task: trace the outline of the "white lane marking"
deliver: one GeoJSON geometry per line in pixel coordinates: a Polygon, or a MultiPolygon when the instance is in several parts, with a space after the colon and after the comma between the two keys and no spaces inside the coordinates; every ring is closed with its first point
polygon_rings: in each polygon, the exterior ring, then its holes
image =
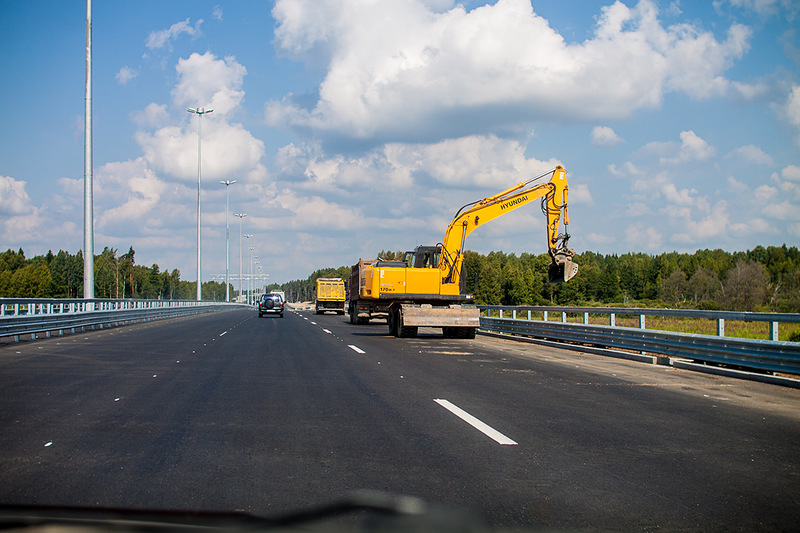
{"type": "Polygon", "coordinates": [[[348,345],[349,348],[360,354],[365,354],[366,352],[354,345],[348,345]]]}
{"type": "Polygon", "coordinates": [[[223,332],[219,335],[220,337],[225,335],[228,331],[225,331],[223,332]]]}
{"type": "Polygon", "coordinates": [[[502,445],[517,445],[518,443],[491,427],[445,399],[434,399],[434,401],[472,426],[502,445]]]}
{"type": "Polygon", "coordinates": [[[323,331],[329,334],[333,334],[332,333],[330,330],[323,328],[323,331]]]}

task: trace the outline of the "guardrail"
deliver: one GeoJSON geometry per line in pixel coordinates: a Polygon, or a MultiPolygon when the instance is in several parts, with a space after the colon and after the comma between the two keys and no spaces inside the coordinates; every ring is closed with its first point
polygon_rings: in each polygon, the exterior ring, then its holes
{"type": "Polygon", "coordinates": [[[137,322],[179,317],[245,306],[245,304],[188,300],[82,299],[18,299],[0,298],[0,337],[12,337],[17,342],[21,335],[31,335],[33,339],[39,334],[44,334],[49,337],[53,331],[63,335],[66,330],[73,332],[137,322]]]}
{"type": "Polygon", "coordinates": [[[481,329],[502,333],[599,347],[634,351],[643,354],[653,354],[770,372],[800,374],[800,343],[777,340],[778,323],[800,323],[800,314],[758,313],[747,313],[716,311],[624,308],[562,307],[531,306],[527,307],[478,306],[481,310],[481,329]],[[690,334],[645,329],[645,319],[648,315],[714,319],[718,321],[717,335],[690,334]],[[765,340],[724,337],[724,320],[764,321],[770,323],[770,338],[765,340]],[[634,315],[639,317],[639,328],[615,326],[615,317],[620,315],[634,315]],[[589,324],[589,314],[609,315],[608,325],[589,324]],[[567,314],[583,314],[583,323],[567,322],[567,314]],[[551,313],[562,313],[561,322],[548,320],[551,313]],[[541,314],[544,320],[533,320],[533,314],[541,314]],[[498,311],[499,317],[489,316],[492,311],[498,311]]]}

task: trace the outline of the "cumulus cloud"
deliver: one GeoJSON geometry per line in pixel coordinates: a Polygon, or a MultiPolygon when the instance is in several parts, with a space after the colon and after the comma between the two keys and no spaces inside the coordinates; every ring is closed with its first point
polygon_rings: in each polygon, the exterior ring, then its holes
{"type": "Polygon", "coordinates": [[[31,201],[28,194],[25,189],[26,181],[19,181],[7,176],[0,176],[0,215],[5,216],[10,216],[26,214],[32,211],[31,201]]]}
{"type": "Polygon", "coordinates": [[[794,165],[789,165],[781,171],[781,175],[783,179],[795,182],[800,182],[800,166],[794,165]]]}
{"type": "Polygon", "coordinates": [[[242,85],[247,70],[232,57],[220,59],[210,53],[200,54],[194,53],[188,58],[179,60],[176,68],[178,80],[171,93],[174,103],[178,106],[194,106],[211,108],[214,112],[200,116],[187,114],[181,118],[189,125],[185,128],[180,124],[169,124],[169,116],[165,105],[151,103],[142,111],[134,115],[134,120],[142,127],[158,127],[155,131],[140,130],[136,134],[136,139],[143,149],[144,158],[152,169],[168,177],[172,177],[187,182],[197,178],[197,156],[198,128],[201,128],[202,164],[202,174],[208,179],[216,179],[236,177],[256,170],[255,175],[264,178],[266,171],[261,162],[265,151],[263,142],[257,139],[240,124],[227,122],[228,115],[240,107],[244,97],[242,85]]]}
{"type": "Polygon", "coordinates": [[[671,141],[663,142],[652,142],[647,144],[639,150],[639,154],[645,156],[658,156],[661,164],[682,164],[694,161],[701,161],[710,159],[716,152],[715,148],[706,141],[695,134],[692,130],[680,132],[680,143],[671,141]]]}
{"type": "Polygon", "coordinates": [[[757,164],[767,165],[771,166],[774,162],[772,157],[767,154],[759,147],[752,145],[746,145],[736,149],[729,155],[739,157],[749,162],[757,164]]]}
{"type": "Polygon", "coordinates": [[[174,24],[168,29],[150,32],[145,44],[148,49],[159,49],[169,46],[171,41],[183,34],[193,36],[199,33],[203,20],[199,19],[194,26],[191,26],[189,17],[185,20],[174,24]]]}
{"type": "Polygon", "coordinates": [[[242,87],[244,77],[247,73],[246,68],[237,62],[235,58],[230,56],[220,60],[213,53],[207,52],[203,54],[193,53],[188,59],[179,59],[176,69],[179,78],[177,84],[172,91],[172,98],[176,104],[185,106],[211,108],[216,115],[226,114],[237,108],[243,102],[244,94],[242,87]]]}
{"type": "Polygon", "coordinates": [[[639,225],[630,225],[625,231],[625,238],[628,245],[634,249],[642,249],[654,251],[661,250],[663,242],[663,235],[654,228],[650,227],[645,228],[639,225]]]}
{"type": "Polygon", "coordinates": [[[792,0],[715,0],[712,5],[720,12],[725,4],[729,4],[733,7],[748,10],[754,12],[763,18],[766,18],[785,13],[789,20],[793,20],[800,8],[796,1],[792,0]]]}
{"type": "Polygon", "coordinates": [[[598,146],[612,146],[620,143],[622,140],[615,132],[612,128],[603,126],[596,126],[592,129],[591,136],[591,143],[598,146]]]}
{"type": "MultiPolygon", "coordinates": [[[[800,86],[794,85],[791,90],[785,106],[785,113],[787,118],[792,125],[800,129],[800,86]]],[[[797,138],[797,142],[800,146],[800,135],[797,138]]]]}
{"type": "Polygon", "coordinates": [[[140,71],[129,68],[131,67],[124,66],[118,72],[115,77],[118,81],[120,85],[125,85],[131,80],[137,77],[140,71]]]}
{"type": "Polygon", "coordinates": [[[278,0],[273,9],[276,47],[293,58],[324,66],[326,72],[314,104],[306,105],[291,96],[265,106],[269,123],[363,138],[420,141],[505,129],[518,130],[531,121],[557,117],[584,121],[628,117],[638,109],[658,107],[665,91],[677,91],[699,98],[726,93],[730,85],[723,72],[748,50],[750,30],[742,25],[731,25],[726,40],[718,41],[711,33],[687,24],[665,27],[658,18],[658,11],[652,0],[641,0],[633,9],[619,2],[604,8],[591,38],[581,43],[569,43],[533,10],[528,0],[504,0],[468,11],[460,5],[439,13],[422,2],[393,0],[366,4],[352,0],[278,0]]]}

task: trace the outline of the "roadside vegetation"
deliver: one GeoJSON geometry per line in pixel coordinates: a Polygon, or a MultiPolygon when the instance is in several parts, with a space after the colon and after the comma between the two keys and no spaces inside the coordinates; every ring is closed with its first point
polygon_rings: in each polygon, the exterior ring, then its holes
{"type": "MultiPolygon", "coordinates": [[[[547,282],[548,255],[491,253],[485,255],[470,251],[465,254],[465,291],[475,295],[477,304],[496,305],[556,305],[671,308],[800,313],[800,249],[784,245],[780,247],[758,247],[747,251],[699,250],[693,253],[665,253],[654,255],[635,253],[604,255],[592,252],[577,254],[574,260],[581,266],[578,275],[568,283],[554,285],[547,282]]],[[[0,297],[33,298],[80,298],[83,292],[83,260],[81,252],[73,254],[64,251],[28,258],[22,249],[15,251],[0,252],[0,297]]],[[[95,259],[95,297],[103,298],[195,299],[196,283],[180,280],[180,271],[136,264],[133,247],[121,256],[116,249],[106,247],[95,259]]],[[[348,282],[351,266],[318,269],[306,279],[267,285],[266,290],[284,290],[289,301],[309,301],[313,299],[316,278],[338,276],[348,282]]],[[[647,328],[709,334],[715,331],[715,322],[648,316],[647,328]]],[[[765,338],[767,323],[726,323],[726,334],[765,338]]],[[[202,284],[203,299],[224,300],[225,284],[211,281],[202,284]]],[[[780,338],[800,341],[800,327],[785,325],[780,338]]],[[[383,250],[376,256],[389,260],[402,258],[402,253],[383,250]]],[[[617,324],[622,325],[634,317],[617,317],[617,324]]],[[[590,318],[598,323],[606,319],[599,316],[590,318]]]]}
{"type": "MultiPolygon", "coordinates": [[[[80,298],[83,294],[83,253],[71,254],[62,250],[55,254],[50,251],[46,254],[28,259],[22,249],[15,251],[10,249],[0,253],[0,297],[19,298],[80,298]]],[[[196,282],[181,281],[178,269],[162,271],[157,263],[149,267],[135,263],[135,252],[131,246],[127,253],[120,255],[116,249],[106,247],[101,254],[95,256],[95,298],[186,299],[196,299],[196,282]]],[[[202,284],[202,299],[219,301],[225,299],[225,284],[211,281],[202,284]]]]}

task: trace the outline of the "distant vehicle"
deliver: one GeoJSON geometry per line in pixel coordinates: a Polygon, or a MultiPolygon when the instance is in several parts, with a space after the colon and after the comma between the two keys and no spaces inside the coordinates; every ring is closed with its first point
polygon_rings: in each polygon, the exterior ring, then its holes
{"type": "Polygon", "coordinates": [[[316,314],[321,314],[327,311],[334,311],[338,314],[344,314],[345,310],[345,302],[346,298],[344,281],[340,278],[318,278],[316,281],[316,289],[315,310],[316,314]]]}
{"type": "Polygon", "coordinates": [[[278,314],[282,319],[284,315],[284,300],[280,294],[263,294],[258,303],[258,313],[259,317],[263,317],[264,314],[278,314]]]}
{"type": "Polygon", "coordinates": [[[281,298],[285,303],[286,299],[284,291],[274,290],[273,290],[269,293],[271,294],[275,294],[280,295],[281,298]]]}

